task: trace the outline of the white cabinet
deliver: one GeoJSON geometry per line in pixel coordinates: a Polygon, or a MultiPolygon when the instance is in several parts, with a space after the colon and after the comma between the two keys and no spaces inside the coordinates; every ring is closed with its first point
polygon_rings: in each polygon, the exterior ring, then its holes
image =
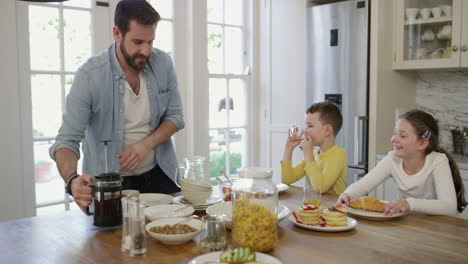
{"type": "Polygon", "coordinates": [[[394,11],[395,23],[393,53],[393,69],[397,70],[416,69],[434,69],[461,68],[468,67],[468,0],[398,0],[394,2],[394,11]]]}

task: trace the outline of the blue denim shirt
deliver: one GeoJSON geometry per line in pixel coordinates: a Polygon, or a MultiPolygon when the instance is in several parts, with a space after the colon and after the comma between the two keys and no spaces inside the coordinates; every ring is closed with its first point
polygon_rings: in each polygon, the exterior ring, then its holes
{"type": "MultiPolygon", "coordinates": [[[[49,148],[50,157],[55,160],[55,153],[58,149],[67,148],[71,150],[80,158],[79,144],[84,138],[82,151],[84,156],[82,172],[94,176],[105,172],[104,141],[108,141],[107,145],[108,159],[108,172],[119,172],[118,156],[123,150],[124,115],[123,102],[125,76],[116,57],[115,42],[105,51],[91,58],[79,68],[76,74],[70,91],[66,99],[66,105],[62,120],[62,124],[58,132],[55,143],[49,148]]],[[[178,88],[176,75],[170,58],[166,53],[154,48],[144,69],[146,78],[150,108],[151,128],[155,129],[164,121],[168,120],[174,123],[179,131],[184,127],[182,104],[178,88]]],[[[154,149],[155,160],[166,174],[174,181],[177,164],[175,153],[171,138],[154,149]]]]}

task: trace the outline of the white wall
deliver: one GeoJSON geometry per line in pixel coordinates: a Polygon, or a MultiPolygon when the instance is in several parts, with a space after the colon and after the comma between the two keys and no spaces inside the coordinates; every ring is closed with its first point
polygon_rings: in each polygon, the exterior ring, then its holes
{"type": "Polygon", "coordinates": [[[16,25],[16,15],[15,0],[4,0],[0,2],[0,30],[2,37],[2,47],[0,50],[0,57],[2,62],[0,65],[0,125],[1,123],[0,135],[0,221],[29,216],[33,214],[32,208],[25,206],[25,195],[23,180],[23,167],[21,131],[20,93],[18,82],[17,44],[16,25]]]}

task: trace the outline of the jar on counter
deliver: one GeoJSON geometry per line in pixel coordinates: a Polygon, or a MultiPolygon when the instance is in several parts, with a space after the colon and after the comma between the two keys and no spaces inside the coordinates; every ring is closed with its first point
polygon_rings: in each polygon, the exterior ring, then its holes
{"type": "Polygon", "coordinates": [[[265,252],[272,250],[274,248],[278,238],[277,226],[278,194],[276,186],[272,183],[272,170],[258,167],[239,168],[239,180],[235,182],[232,188],[233,209],[232,216],[232,238],[235,244],[239,247],[247,247],[254,251],[265,252]]]}

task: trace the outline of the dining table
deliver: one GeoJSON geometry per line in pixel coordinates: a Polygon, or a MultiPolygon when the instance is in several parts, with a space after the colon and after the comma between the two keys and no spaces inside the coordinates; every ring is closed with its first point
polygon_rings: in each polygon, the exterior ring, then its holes
{"type": "MultiPolygon", "coordinates": [[[[369,220],[353,217],[358,223],[353,229],[342,232],[323,232],[306,229],[297,226],[287,217],[278,224],[278,240],[273,250],[266,253],[286,264],[313,263],[468,263],[468,220],[449,216],[436,216],[409,214],[404,216],[384,221],[369,220]]],[[[163,244],[148,235],[146,256],[131,257],[127,252],[121,252],[121,228],[98,228],[93,225],[93,217],[86,215],[77,209],[44,216],[38,216],[2,222],[0,224],[0,263],[165,263],[188,263],[192,259],[202,254],[197,245],[197,238],[183,245],[169,245],[163,244]]],[[[291,186],[287,190],[280,193],[278,201],[292,211],[298,210],[302,202],[302,188],[291,186]]],[[[338,200],[336,196],[323,194],[321,200],[323,208],[332,206],[338,200]]],[[[234,248],[230,238],[232,233],[227,232],[229,248],[234,248]]]]}

